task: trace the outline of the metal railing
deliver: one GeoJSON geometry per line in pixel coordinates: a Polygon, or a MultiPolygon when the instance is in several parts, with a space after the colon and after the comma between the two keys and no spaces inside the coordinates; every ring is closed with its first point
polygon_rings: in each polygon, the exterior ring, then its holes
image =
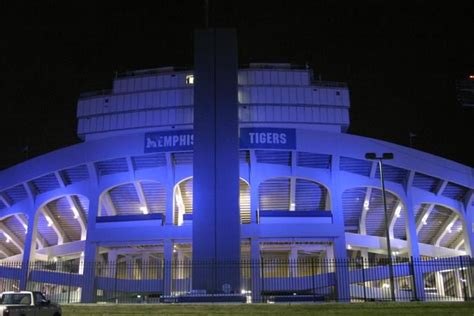
{"type": "MultiPolygon", "coordinates": [[[[114,262],[83,263],[76,261],[35,262],[30,264],[26,289],[42,291],[53,301],[61,303],[80,303],[84,284],[93,284],[95,301],[106,303],[156,303],[185,302],[240,302],[244,303],[265,302],[318,302],[341,301],[349,302],[388,301],[392,300],[387,259],[370,260],[362,258],[342,260],[331,260],[308,257],[295,260],[271,258],[223,262],[212,261],[196,262],[191,260],[175,261],[167,261],[157,258],[146,261],[140,258],[114,262]],[[90,267],[94,270],[93,274],[81,273],[90,267]],[[233,279],[234,284],[227,284],[227,279],[233,279]]],[[[472,300],[474,296],[474,259],[467,257],[452,257],[439,259],[393,258],[395,297],[395,301],[459,301],[472,300]]],[[[0,263],[0,291],[20,290],[21,263],[0,263]]]]}

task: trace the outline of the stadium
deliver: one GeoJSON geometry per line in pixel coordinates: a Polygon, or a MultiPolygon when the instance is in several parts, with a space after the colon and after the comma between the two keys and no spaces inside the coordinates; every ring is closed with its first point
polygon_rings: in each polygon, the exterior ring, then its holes
{"type": "Polygon", "coordinates": [[[235,45],[227,31],[204,31],[197,34],[194,70],[166,67],[117,73],[112,83],[112,89],[82,94],[77,103],[77,133],[83,142],[31,159],[0,172],[0,286],[4,289],[40,289],[55,295],[58,300],[90,302],[115,299],[120,295],[177,297],[185,293],[245,296],[247,301],[259,301],[264,298],[321,297],[342,301],[362,299],[420,299],[463,300],[473,296],[474,207],[472,167],[416,150],[379,140],[348,134],[350,101],[349,87],[344,83],[316,80],[310,69],[289,64],[255,63],[237,69],[235,45]],[[366,159],[368,153],[393,154],[393,159],[366,159]],[[197,264],[213,261],[212,267],[197,264]],[[239,265],[218,264],[239,261],[239,265]]]}

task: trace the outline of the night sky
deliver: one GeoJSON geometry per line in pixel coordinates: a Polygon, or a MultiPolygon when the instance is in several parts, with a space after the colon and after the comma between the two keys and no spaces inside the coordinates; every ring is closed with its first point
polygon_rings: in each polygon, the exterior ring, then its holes
{"type": "MultiPolygon", "coordinates": [[[[399,2],[373,1],[210,1],[210,26],[238,28],[239,64],[245,65],[251,62],[288,62],[299,65],[308,64],[321,79],[348,82],[351,95],[351,133],[409,146],[409,134],[413,132],[412,147],[472,166],[474,162],[472,139],[474,132],[474,108],[463,108],[456,100],[455,82],[474,72],[474,16],[471,1],[445,1],[443,5],[433,1],[407,1],[399,2]]],[[[129,70],[167,66],[192,67],[193,30],[204,26],[204,1],[130,1],[121,3],[116,1],[37,1],[24,4],[12,2],[2,5],[3,21],[1,65],[2,119],[0,170],[25,160],[78,142],[75,115],[77,99],[81,92],[111,88],[114,73],[129,70]]]]}

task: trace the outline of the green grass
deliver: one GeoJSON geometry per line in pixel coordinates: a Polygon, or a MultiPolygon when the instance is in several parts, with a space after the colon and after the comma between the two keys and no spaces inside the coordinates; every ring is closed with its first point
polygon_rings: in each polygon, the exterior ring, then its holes
{"type": "Polygon", "coordinates": [[[394,315],[410,315],[431,316],[435,315],[452,316],[462,315],[470,316],[474,316],[474,302],[466,303],[429,303],[414,302],[410,303],[374,303],[346,304],[155,304],[141,304],[99,305],[88,304],[66,305],[62,306],[64,316],[73,315],[101,316],[112,315],[244,315],[248,316],[253,315],[287,315],[291,316],[298,315],[346,315],[350,316],[361,315],[377,316],[394,315]]]}

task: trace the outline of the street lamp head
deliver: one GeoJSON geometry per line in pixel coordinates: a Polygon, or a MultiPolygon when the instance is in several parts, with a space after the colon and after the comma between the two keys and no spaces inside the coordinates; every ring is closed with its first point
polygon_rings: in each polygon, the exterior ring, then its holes
{"type": "Polygon", "coordinates": [[[374,153],[366,153],[365,156],[366,159],[373,160],[377,159],[376,154],[374,153]]]}
{"type": "Polygon", "coordinates": [[[394,158],[394,157],[393,153],[383,153],[381,157],[377,157],[376,153],[366,153],[365,156],[366,159],[371,160],[378,160],[376,159],[385,160],[390,160],[394,158]]]}

